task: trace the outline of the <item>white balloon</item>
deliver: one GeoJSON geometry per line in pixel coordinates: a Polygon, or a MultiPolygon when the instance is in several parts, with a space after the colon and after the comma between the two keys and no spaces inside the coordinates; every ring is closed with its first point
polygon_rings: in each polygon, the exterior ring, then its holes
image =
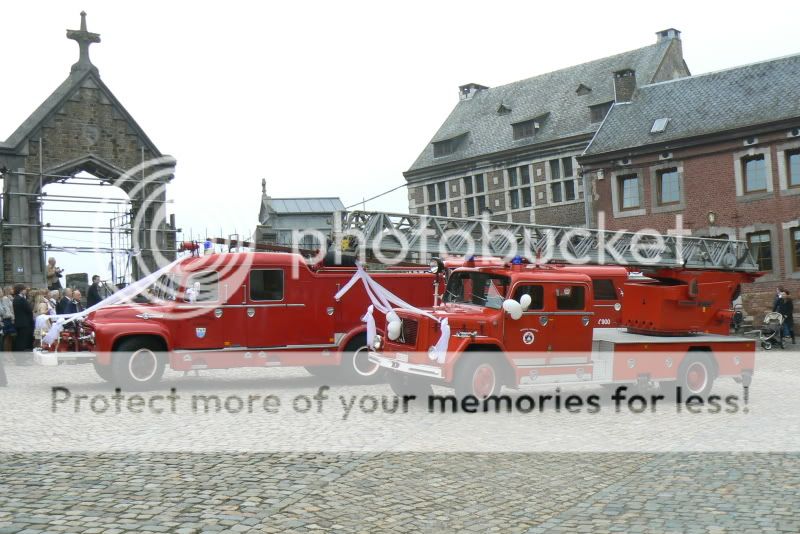
{"type": "Polygon", "coordinates": [[[523,309],[523,310],[527,310],[531,304],[532,300],[530,295],[528,294],[523,294],[520,298],[520,303],[523,309]]]}
{"type": "Polygon", "coordinates": [[[523,313],[522,305],[518,302],[512,299],[508,299],[503,302],[502,307],[510,316],[513,320],[517,320],[521,318],[523,313]]]}
{"type": "Polygon", "coordinates": [[[400,320],[388,322],[387,331],[387,335],[389,339],[393,341],[397,340],[400,336],[402,327],[402,323],[400,320]]]}

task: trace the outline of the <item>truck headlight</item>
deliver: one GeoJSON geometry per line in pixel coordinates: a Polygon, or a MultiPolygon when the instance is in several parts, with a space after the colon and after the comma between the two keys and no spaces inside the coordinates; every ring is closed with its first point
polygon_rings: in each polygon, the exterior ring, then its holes
{"type": "Polygon", "coordinates": [[[383,346],[383,340],[381,336],[379,335],[375,335],[373,339],[372,346],[373,350],[380,350],[383,346]]]}
{"type": "Polygon", "coordinates": [[[429,360],[434,361],[438,360],[438,352],[435,346],[431,346],[428,350],[428,356],[429,360]]]}

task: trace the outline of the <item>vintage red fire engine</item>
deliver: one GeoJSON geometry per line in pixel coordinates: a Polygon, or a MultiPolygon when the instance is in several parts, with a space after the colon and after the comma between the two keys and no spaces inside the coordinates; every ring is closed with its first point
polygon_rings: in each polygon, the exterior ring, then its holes
{"type": "Polygon", "coordinates": [[[395,310],[402,324],[385,330],[393,337],[376,336],[369,357],[371,361],[389,370],[389,382],[397,394],[422,396],[431,394],[432,383],[453,387],[458,397],[472,395],[481,398],[497,394],[503,385],[514,388],[527,385],[575,383],[661,385],[666,389],[679,386],[688,394],[707,395],[716,378],[730,377],[749,385],[754,370],[755,340],[728,335],[732,301],[738,294],[741,284],[753,281],[759,273],[654,267],[628,278],[632,267],[535,265],[521,261],[505,264],[494,260],[465,262],[451,271],[442,304],[419,312],[395,310]],[[444,318],[450,331],[445,350],[441,345],[444,318]]]}
{"type": "MultiPolygon", "coordinates": [[[[58,361],[92,362],[101,378],[130,389],[145,389],[159,382],[166,365],[180,371],[245,367],[304,366],[313,374],[357,379],[373,375],[379,368],[368,361],[363,315],[369,305],[369,299],[360,284],[336,303],[333,295],[354,276],[355,268],[308,263],[301,255],[270,252],[216,254],[185,258],[153,285],[148,302],[114,305],[91,312],[85,320],[66,327],[50,350],[58,361]]],[[[439,276],[425,270],[408,268],[371,273],[380,284],[410,303],[421,306],[433,304],[439,276]]],[[[383,324],[383,315],[375,313],[377,325],[383,324]]]]}

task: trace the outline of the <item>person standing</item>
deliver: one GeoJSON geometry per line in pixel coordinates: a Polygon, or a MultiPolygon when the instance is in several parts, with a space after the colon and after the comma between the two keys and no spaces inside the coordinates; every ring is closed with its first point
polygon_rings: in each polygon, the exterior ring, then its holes
{"type": "Polygon", "coordinates": [[[56,259],[53,257],[48,258],[47,276],[48,290],[61,289],[62,287],[60,279],[63,275],[63,269],[56,266],[56,259]]]}
{"type": "Polygon", "coordinates": [[[68,310],[71,305],[72,299],[72,288],[67,288],[63,290],[61,299],[58,301],[56,309],[57,314],[60,315],[70,313],[68,310]]]}
{"type": "Polygon", "coordinates": [[[793,301],[791,298],[788,290],[784,290],[780,303],[779,302],[777,310],[783,317],[783,322],[781,336],[784,337],[791,337],[792,344],[795,344],[795,338],[793,322],[793,301]]]}
{"type": "Polygon", "coordinates": [[[48,315],[55,315],[57,312],[58,301],[60,296],[60,290],[51,290],[46,301],[48,306],[48,315]]]}
{"type": "Polygon", "coordinates": [[[73,291],[71,310],[69,313],[78,313],[84,310],[81,300],[82,294],[77,289],[73,291]]]}
{"type": "Polygon", "coordinates": [[[13,297],[13,288],[7,285],[3,290],[0,300],[0,319],[2,320],[3,342],[2,350],[10,353],[13,349],[13,343],[16,332],[14,321],[14,315],[12,299],[13,297]]]}
{"type": "Polygon", "coordinates": [[[97,274],[92,277],[92,283],[88,290],[87,297],[87,307],[91,307],[103,300],[100,294],[100,278],[97,274]]]}
{"type": "Polygon", "coordinates": [[[25,365],[30,361],[29,356],[25,353],[33,350],[33,332],[34,328],[33,309],[30,303],[26,297],[27,293],[26,287],[22,284],[15,284],[14,291],[13,307],[17,334],[14,342],[15,359],[18,365],[25,365]]]}

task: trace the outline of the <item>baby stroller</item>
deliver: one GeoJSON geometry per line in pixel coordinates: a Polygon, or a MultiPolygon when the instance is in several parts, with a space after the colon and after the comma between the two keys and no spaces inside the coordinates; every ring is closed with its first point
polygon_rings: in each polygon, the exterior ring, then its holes
{"type": "Polygon", "coordinates": [[[782,327],[784,319],[780,313],[776,312],[769,312],[764,317],[761,328],[747,333],[757,333],[762,347],[768,351],[776,345],[779,345],[783,350],[784,346],[782,335],[782,327]]]}

